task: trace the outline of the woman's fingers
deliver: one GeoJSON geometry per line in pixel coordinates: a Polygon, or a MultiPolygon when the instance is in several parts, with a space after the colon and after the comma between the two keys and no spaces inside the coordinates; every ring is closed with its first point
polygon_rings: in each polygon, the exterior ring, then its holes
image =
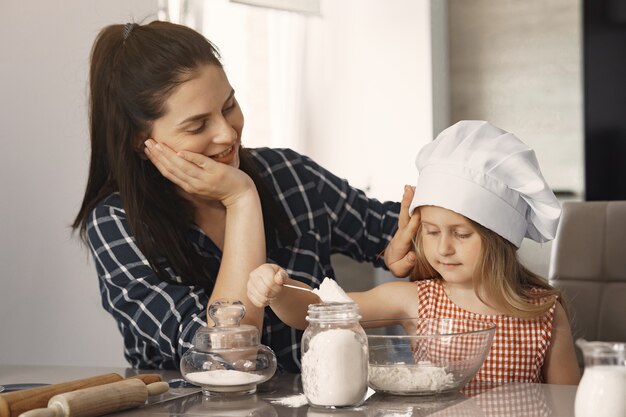
{"type": "Polygon", "coordinates": [[[211,163],[217,163],[206,156],[197,153],[182,151],[177,153],[177,156],[187,161],[192,163],[201,169],[205,169],[210,168],[211,163]]]}
{"type": "Polygon", "coordinates": [[[406,277],[411,271],[415,265],[416,257],[415,253],[412,250],[403,257],[389,266],[389,268],[393,275],[397,277],[406,277]]]}
{"type": "Polygon", "coordinates": [[[244,191],[248,185],[246,181],[247,177],[244,173],[225,164],[220,164],[201,154],[185,151],[176,152],[162,143],[157,143],[151,139],[146,140],[146,154],[162,175],[189,194],[212,200],[222,200],[233,194],[244,191]]]}
{"type": "Polygon", "coordinates": [[[241,201],[252,201],[244,197],[258,193],[253,181],[245,172],[227,164],[217,162],[202,154],[188,151],[180,151],[176,152],[162,143],[157,143],[152,139],[148,139],[145,143],[145,153],[161,174],[189,195],[199,198],[195,201],[220,201],[227,209],[233,207],[241,201]]]}
{"type": "Polygon", "coordinates": [[[401,203],[398,224],[399,228],[404,228],[408,224],[410,219],[409,210],[410,205],[414,196],[415,186],[405,185],[404,190],[403,197],[401,203]]]}
{"type": "Polygon", "coordinates": [[[157,168],[162,175],[177,185],[181,186],[183,180],[177,173],[177,171],[170,160],[171,154],[168,158],[168,153],[173,151],[167,147],[161,144],[159,144],[151,140],[148,140],[144,143],[146,144],[145,153],[150,160],[157,168]]]}
{"type": "Polygon", "coordinates": [[[414,210],[413,214],[409,218],[408,224],[404,227],[403,232],[408,240],[411,240],[411,245],[416,235],[420,224],[421,218],[419,210],[414,210]]]}
{"type": "Polygon", "coordinates": [[[398,228],[394,236],[385,250],[385,261],[388,267],[394,276],[400,277],[404,277],[409,274],[415,263],[416,257],[414,251],[414,240],[418,230],[420,222],[420,215],[419,210],[415,210],[413,215],[409,215],[409,207],[414,195],[415,187],[407,185],[405,188],[401,204],[400,213],[398,223],[398,228]]]}
{"type": "Polygon", "coordinates": [[[177,153],[170,148],[162,144],[155,142],[149,138],[146,142],[147,155],[150,159],[164,176],[180,186],[180,182],[189,183],[195,179],[202,175],[204,166],[209,164],[207,161],[202,161],[203,167],[201,167],[191,159],[193,158],[197,161],[198,157],[204,156],[186,152],[182,153],[177,153]]]}

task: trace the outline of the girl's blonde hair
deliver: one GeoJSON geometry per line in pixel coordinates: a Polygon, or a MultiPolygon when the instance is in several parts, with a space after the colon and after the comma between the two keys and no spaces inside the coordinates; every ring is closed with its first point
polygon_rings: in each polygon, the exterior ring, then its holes
{"type": "MultiPolygon", "coordinates": [[[[563,305],[562,296],[560,290],[551,286],[545,279],[529,270],[520,263],[517,254],[517,248],[513,244],[496,233],[473,221],[468,219],[478,232],[482,243],[481,257],[475,269],[473,283],[475,292],[481,301],[503,310],[511,315],[521,318],[531,318],[539,316],[548,311],[552,306],[556,297],[563,305]],[[487,303],[483,297],[487,298],[492,303],[487,303]],[[532,290],[538,287],[541,291],[532,290]]],[[[427,261],[424,253],[422,241],[422,228],[420,224],[414,242],[417,260],[410,277],[412,281],[431,278],[442,278],[437,272],[427,261]]]]}

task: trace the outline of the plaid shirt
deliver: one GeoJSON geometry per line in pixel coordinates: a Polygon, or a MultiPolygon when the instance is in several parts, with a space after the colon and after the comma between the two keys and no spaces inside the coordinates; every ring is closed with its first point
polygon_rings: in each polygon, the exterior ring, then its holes
{"type": "MultiPolygon", "coordinates": [[[[512,382],[533,383],[543,382],[541,371],[551,338],[554,311],[556,307],[556,300],[547,312],[535,318],[524,319],[505,314],[497,315],[487,315],[470,312],[454,304],[446,294],[441,279],[427,279],[416,281],[419,299],[418,318],[453,318],[496,323],[496,330],[490,350],[485,360],[475,376],[462,390],[465,395],[472,396],[499,385],[512,382]]],[[[470,344],[476,340],[469,338],[460,338],[458,343],[448,346],[450,352],[444,352],[447,361],[456,352],[476,351],[477,347],[470,344]]],[[[457,332],[461,332],[474,329],[462,327],[449,329],[457,332]]],[[[541,293],[541,289],[533,287],[532,292],[541,293]]],[[[536,300],[535,303],[544,302],[548,300],[536,300]]]]}
{"type": "MultiPolygon", "coordinates": [[[[285,210],[295,230],[297,238],[286,246],[268,247],[267,261],[284,267],[291,277],[317,288],[325,276],[334,277],[330,254],[342,253],[358,261],[365,261],[384,267],[382,257],[377,256],[383,251],[397,227],[399,203],[391,202],[382,203],[374,199],[368,199],[362,191],[350,187],[347,181],[333,175],[308,158],[291,150],[262,148],[249,150],[260,169],[260,173],[270,191],[285,210]]],[[[114,193],[101,202],[92,212],[87,227],[87,236],[98,274],[103,305],[106,310],[113,315],[124,338],[124,355],[133,367],[177,369],[182,354],[189,348],[196,330],[206,325],[205,316],[210,291],[196,286],[178,285],[162,282],[150,267],[148,261],[137,247],[129,227],[119,194],[114,193]]],[[[262,343],[271,347],[276,353],[280,369],[293,372],[300,372],[300,341],[302,332],[284,325],[270,309],[265,308],[262,343]]],[[[197,252],[209,259],[210,276],[217,276],[222,253],[199,227],[193,225],[188,236],[197,252]]],[[[180,281],[172,269],[168,268],[173,280],[180,281]]]]}

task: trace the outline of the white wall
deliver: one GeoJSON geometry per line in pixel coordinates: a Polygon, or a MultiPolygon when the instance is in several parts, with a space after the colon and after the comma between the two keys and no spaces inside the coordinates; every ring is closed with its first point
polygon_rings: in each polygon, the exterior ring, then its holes
{"type": "MultiPolygon", "coordinates": [[[[1,182],[3,193],[0,222],[0,364],[58,364],[124,366],[121,338],[112,318],[102,309],[95,270],[87,250],[70,233],[70,225],[78,209],[85,186],[89,151],[86,105],[87,96],[88,54],[97,32],[106,24],[154,19],[158,0],[70,0],[63,2],[2,2],[0,17],[0,48],[3,63],[0,72],[0,125],[2,129],[2,149],[0,153],[1,182]]],[[[306,92],[308,118],[305,151],[340,176],[348,177],[359,187],[370,187],[372,194],[380,198],[399,199],[404,183],[414,181],[413,159],[420,146],[433,138],[430,1],[396,0],[390,3],[373,0],[324,1],[322,13],[311,26],[306,92]]]]}
{"type": "MultiPolygon", "coordinates": [[[[448,125],[447,18],[445,0],[397,0],[389,1],[367,0],[324,0],[320,18],[309,20],[305,69],[305,83],[306,115],[304,152],[335,174],[348,179],[352,185],[367,191],[367,195],[383,200],[400,200],[404,184],[414,184],[418,175],[413,162],[418,150],[448,125]]],[[[343,287],[349,290],[363,290],[376,284],[394,279],[390,273],[360,264],[344,256],[338,255],[332,258],[336,276],[343,287]]]]}
{"type": "Polygon", "coordinates": [[[545,178],[554,189],[572,191],[581,197],[584,193],[583,128],[582,7],[580,0],[497,0],[449,0],[450,27],[451,111],[452,122],[463,119],[484,119],[516,134],[535,150],[545,178]]]}
{"type": "Polygon", "coordinates": [[[414,166],[415,155],[421,147],[433,138],[433,78],[431,62],[431,17],[430,0],[397,0],[389,1],[367,0],[322,1],[321,17],[310,21],[305,67],[306,131],[305,152],[336,174],[349,179],[357,187],[369,190],[369,195],[384,200],[400,200],[404,184],[416,182],[417,173],[414,166]]]}
{"type": "Polygon", "coordinates": [[[122,339],[111,317],[102,309],[95,270],[86,250],[71,236],[69,227],[79,207],[86,180],[89,150],[86,106],[89,51],[97,33],[104,25],[156,17],[157,0],[112,0],[20,1],[3,1],[0,7],[0,50],[2,54],[0,72],[0,188],[3,194],[0,209],[0,364],[64,364],[122,366],[126,365],[122,352],[122,339]]]}

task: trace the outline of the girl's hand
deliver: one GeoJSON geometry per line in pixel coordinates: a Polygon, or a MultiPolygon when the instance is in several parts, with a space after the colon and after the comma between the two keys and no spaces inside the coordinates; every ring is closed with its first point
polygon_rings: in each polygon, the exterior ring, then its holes
{"type": "Polygon", "coordinates": [[[414,211],[413,217],[409,215],[409,208],[415,191],[415,187],[406,185],[404,192],[399,215],[398,228],[394,236],[385,250],[384,257],[385,263],[393,275],[397,277],[405,277],[411,272],[416,260],[416,255],[414,251],[414,245],[413,241],[416,235],[420,222],[419,210],[414,211]]]}
{"type": "Polygon", "coordinates": [[[285,270],[274,264],[264,264],[251,271],[247,285],[247,295],[250,301],[257,307],[264,307],[270,305],[271,301],[276,298],[283,288],[283,284],[287,281],[288,276],[285,270]]]}
{"type": "Polygon", "coordinates": [[[254,184],[250,177],[240,170],[231,166],[213,161],[212,159],[201,154],[185,151],[178,153],[161,143],[157,143],[152,139],[148,139],[145,143],[145,153],[152,163],[156,166],[160,173],[188,194],[201,200],[220,201],[227,208],[237,202],[239,198],[249,192],[257,192],[254,184]]]}

